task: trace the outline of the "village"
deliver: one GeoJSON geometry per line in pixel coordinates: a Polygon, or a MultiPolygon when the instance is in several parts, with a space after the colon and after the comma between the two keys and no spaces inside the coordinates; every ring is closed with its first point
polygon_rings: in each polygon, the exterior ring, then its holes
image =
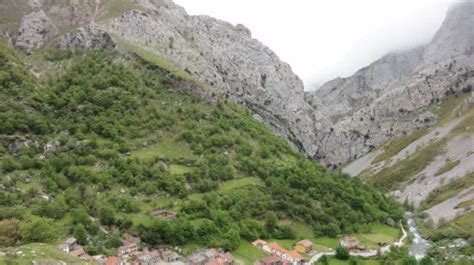
{"type": "MultiPolygon", "coordinates": [[[[336,250],[330,249],[326,252],[321,252],[313,249],[314,244],[312,241],[305,239],[297,242],[292,250],[286,249],[275,242],[268,243],[265,241],[258,239],[252,242],[252,245],[268,254],[267,256],[256,261],[253,265],[298,265],[315,264],[323,255],[332,256],[336,255],[336,250]]],[[[378,249],[370,249],[366,246],[362,245],[360,241],[354,236],[346,236],[339,240],[339,246],[347,249],[350,256],[371,257],[385,254],[389,252],[391,246],[398,247],[402,246],[408,234],[400,224],[402,231],[402,236],[391,245],[386,242],[378,242],[378,249]]]]}
{"type": "MultiPolygon", "coordinates": [[[[164,246],[155,249],[144,247],[141,243],[141,239],[133,236],[128,233],[123,233],[123,242],[122,246],[118,248],[116,256],[108,256],[101,255],[91,256],[86,253],[83,246],[79,245],[77,239],[72,237],[63,241],[59,248],[63,251],[73,256],[89,262],[95,262],[102,265],[182,265],[186,264],[195,265],[229,265],[240,264],[240,262],[234,258],[232,254],[221,249],[211,248],[197,250],[187,257],[184,257],[176,252],[180,252],[179,248],[164,246]]],[[[256,248],[267,254],[267,256],[256,261],[253,265],[298,265],[315,264],[323,255],[332,256],[336,254],[335,250],[330,249],[326,252],[321,252],[313,249],[314,243],[307,239],[297,242],[291,250],[285,248],[275,242],[268,242],[258,239],[251,243],[256,248]]],[[[339,246],[346,248],[351,256],[371,257],[390,251],[390,245],[380,241],[378,250],[370,249],[361,245],[359,240],[354,236],[346,236],[339,240],[339,246]]],[[[402,245],[407,233],[403,229],[403,236],[392,245],[399,247],[402,245]]]]}
{"type": "Polygon", "coordinates": [[[231,253],[218,249],[213,248],[209,249],[203,249],[196,251],[191,255],[185,258],[176,253],[177,248],[165,247],[165,246],[154,249],[150,249],[142,246],[140,238],[132,236],[127,233],[123,234],[124,241],[122,246],[118,248],[116,256],[107,256],[102,255],[90,256],[84,250],[83,246],[79,245],[76,238],[71,237],[65,240],[59,247],[61,250],[85,261],[94,262],[103,265],[182,265],[186,264],[197,265],[234,265],[234,259],[231,253]]]}

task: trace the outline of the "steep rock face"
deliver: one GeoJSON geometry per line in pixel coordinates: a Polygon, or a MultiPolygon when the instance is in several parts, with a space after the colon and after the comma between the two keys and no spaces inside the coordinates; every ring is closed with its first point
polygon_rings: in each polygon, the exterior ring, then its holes
{"type": "Polygon", "coordinates": [[[387,55],[369,66],[360,70],[350,77],[336,79],[325,84],[319,90],[308,93],[305,98],[314,108],[322,109],[332,121],[331,132],[324,135],[318,145],[328,165],[340,165],[350,160],[356,159],[390,139],[408,134],[433,124],[436,117],[425,108],[432,105],[451,93],[462,89],[461,83],[469,77],[473,68],[474,60],[473,53],[474,33],[473,26],[474,12],[473,3],[466,2],[455,5],[450,9],[442,26],[428,45],[404,52],[387,55]]]}
{"type": "Polygon", "coordinates": [[[114,43],[112,39],[107,32],[100,29],[97,25],[92,23],[92,24],[76,29],[69,33],[63,36],[57,40],[57,45],[59,49],[64,51],[71,50],[86,50],[90,49],[99,48],[113,47],[114,43]]]}
{"type": "Polygon", "coordinates": [[[14,44],[16,48],[24,49],[30,51],[38,48],[44,45],[45,42],[57,33],[57,28],[43,10],[39,10],[41,11],[34,12],[24,17],[23,17],[21,25],[18,36],[14,41],[14,44]]]}

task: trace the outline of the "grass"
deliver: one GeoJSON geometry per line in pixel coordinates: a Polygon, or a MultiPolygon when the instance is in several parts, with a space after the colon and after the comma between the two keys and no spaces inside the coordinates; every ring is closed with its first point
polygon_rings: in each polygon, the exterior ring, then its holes
{"type": "Polygon", "coordinates": [[[463,215],[459,217],[452,222],[456,227],[467,232],[471,232],[474,231],[474,212],[470,212],[468,213],[463,215]]]}
{"type": "Polygon", "coordinates": [[[149,159],[153,159],[161,156],[172,159],[175,158],[181,158],[197,159],[197,157],[193,154],[191,150],[187,144],[183,142],[178,142],[172,139],[173,138],[166,137],[159,142],[149,146],[146,148],[133,151],[130,155],[134,158],[145,159],[145,160],[149,159]]]}
{"type": "Polygon", "coordinates": [[[390,143],[385,145],[384,150],[384,152],[375,157],[372,163],[373,164],[381,162],[389,159],[397,154],[412,143],[427,134],[431,130],[427,129],[423,129],[416,132],[406,136],[404,136],[395,140],[390,142],[390,143]]]}
{"type": "Polygon", "coordinates": [[[455,167],[460,164],[460,161],[458,160],[447,160],[445,164],[440,168],[438,170],[435,174],[435,176],[438,176],[443,174],[451,170],[455,167]]]}
{"type": "Polygon", "coordinates": [[[23,253],[20,255],[15,257],[8,255],[5,257],[0,257],[0,264],[16,264],[20,265],[39,264],[55,264],[59,263],[74,264],[94,264],[96,263],[88,262],[84,261],[63,252],[56,247],[52,245],[38,243],[24,245],[16,248],[8,248],[4,250],[7,253],[13,255],[20,250],[23,253]],[[35,261],[36,263],[32,262],[35,261]]]}
{"type": "Polygon", "coordinates": [[[178,165],[173,164],[169,166],[169,172],[174,175],[182,175],[186,173],[192,172],[194,168],[195,167],[190,167],[179,165],[178,165]]]}
{"type": "Polygon", "coordinates": [[[221,192],[227,192],[233,189],[251,185],[262,185],[262,181],[260,179],[252,177],[247,177],[243,178],[232,180],[225,182],[219,187],[218,191],[221,192]]]}
{"type": "Polygon", "coordinates": [[[233,252],[234,257],[245,265],[253,265],[256,260],[263,258],[267,255],[262,251],[254,246],[250,243],[242,240],[240,243],[239,247],[233,252]]]}
{"type": "MultiPolygon", "coordinates": [[[[330,256],[329,259],[329,264],[332,265],[343,265],[350,264],[350,260],[340,260],[334,257],[335,256],[330,256]]],[[[367,265],[376,265],[381,264],[378,260],[370,259],[357,258],[358,263],[356,264],[367,265]]],[[[324,264],[320,261],[319,261],[315,264],[324,264]]]]}
{"type": "Polygon", "coordinates": [[[130,42],[115,34],[113,36],[117,43],[118,47],[126,51],[134,53],[145,60],[156,65],[172,74],[177,77],[194,82],[202,87],[210,88],[210,87],[177,66],[168,60],[167,60],[152,52],[148,51],[144,48],[138,45],[136,45],[130,42]]]}
{"type": "Polygon", "coordinates": [[[378,242],[385,242],[389,244],[395,242],[398,237],[400,232],[399,229],[379,224],[371,226],[371,233],[360,233],[355,235],[361,242],[361,244],[369,247],[374,248],[378,247],[378,242]]]}
{"type": "Polygon", "coordinates": [[[468,111],[463,117],[462,121],[451,130],[450,135],[451,136],[455,136],[465,134],[474,134],[474,104],[472,104],[469,109],[468,111]]]}
{"type": "Polygon", "coordinates": [[[472,200],[465,201],[461,203],[460,203],[454,208],[464,208],[472,206],[474,206],[474,199],[470,199],[472,200]]]}
{"type": "Polygon", "coordinates": [[[456,179],[452,181],[446,185],[440,187],[432,191],[425,200],[421,202],[420,207],[421,211],[422,210],[428,209],[446,200],[459,194],[463,190],[473,185],[474,185],[474,173],[471,173],[463,177],[456,179]]]}
{"type": "Polygon", "coordinates": [[[420,172],[434,160],[439,155],[443,152],[446,144],[446,139],[441,139],[430,144],[420,149],[414,154],[390,167],[385,168],[373,175],[367,178],[367,182],[382,191],[387,192],[399,188],[401,183],[420,172]]]}

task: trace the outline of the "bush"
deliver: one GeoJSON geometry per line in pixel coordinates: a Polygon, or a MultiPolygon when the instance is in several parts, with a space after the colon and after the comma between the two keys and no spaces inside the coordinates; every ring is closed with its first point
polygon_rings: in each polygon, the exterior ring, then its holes
{"type": "Polygon", "coordinates": [[[31,221],[27,223],[23,226],[21,230],[22,240],[26,243],[50,243],[54,241],[58,238],[59,232],[51,219],[41,218],[36,218],[31,221]]]}
{"type": "Polygon", "coordinates": [[[337,259],[344,260],[348,260],[350,258],[350,254],[348,249],[346,247],[338,246],[336,249],[336,255],[335,255],[337,259]]]}

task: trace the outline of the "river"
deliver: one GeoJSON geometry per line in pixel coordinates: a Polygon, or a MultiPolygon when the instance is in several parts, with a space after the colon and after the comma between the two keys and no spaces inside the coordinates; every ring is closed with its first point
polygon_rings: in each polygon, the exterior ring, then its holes
{"type": "Polygon", "coordinates": [[[410,233],[412,234],[413,238],[413,239],[409,248],[409,254],[419,260],[426,256],[429,249],[430,249],[431,245],[429,241],[421,237],[421,236],[416,226],[415,218],[413,213],[406,213],[406,218],[410,233]]]}

